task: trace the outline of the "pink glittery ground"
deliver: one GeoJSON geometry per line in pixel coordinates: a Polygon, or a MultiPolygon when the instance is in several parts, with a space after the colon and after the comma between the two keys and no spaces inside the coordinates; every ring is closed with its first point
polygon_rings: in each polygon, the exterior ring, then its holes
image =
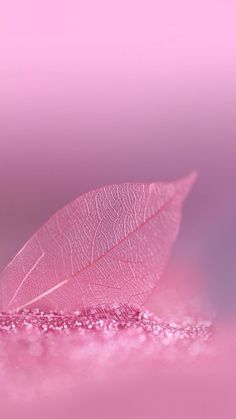
{"type": "MultiPolygon", "coordinates": [[[[235,388],[231,384],[234,374],[232,368],[233,352],[227,352],[226,344],[221,345],[215,340],[216,330],[210,321],[185,316],[182,321],[174,322],[166,321],[147,311],[138,312],[129,307],[111,309],[105,307],[83,313],[66,314],[60,313],[45,313],[38,311],[23,311],[17,314],[0,313],[0,390],[1,419],[16,418],[33,418],[68,419],[81,417],[104,418],[156,418],[156,412],[165,412],[171,409],[183,409],[181,418],[199,418],[202,407],[196,410],[195,395],[197,400],[218,400],[227,381],[229,389],[235,388]],[[191,404],[194,398],[194,410],[191,404]],[[170,396],[172,402],[167,401],[170,396]]],[[[159,417],[175,417],[173,412],[168,415],[159,417]]],[[[210,417],[218,418],[218,406],[215,415],[210,417]]]]}
{"type": "Polygon", "coordinates": [[[81,313],[65,314],[52,312],[47,313],[37,310],[32,311],[24,310],[20,313],[14,314],[0,313],[0,333],[18,333],[23,330],[28,331],[59,333],[64,332],[70,333],[75,332],[83,336],[86,331],[98,333],[100,336],[109,333],[116,333],[123,330],[136,330],[140,333],[145,334],[149,334],[153,338],[158,337],[163,343],[168,336],[168,342],[187,339],[197,339],[201,338],[206,339],[210,338],[211,324],[209,321],[199,322],[194,324],[191,318],[183,320],[182,324],[177,324],[173,322],[166,323],[151,313],[143,311],[140,312],[128,307],[110,309],[108,308],[102,308],[81,313]]]}
{"type": "Polygon", "coordinates": [[[194,323],[192,319],[185,319],[182,324],[164,322],[154,315],[148,312],[138,312],[127,307],[111,309],[102,308],[84,313],[76,313],[68,315],[55,313],[45,313],[38,311],[23,311],[18,314],[12,315],[1,313],[0,318],[0,384],[2,391],[0,396],[1,400],[17,403],[31,402],[42,397],[55,397],[59,394],[64,394],[74,389],[84,389],[85,383],[92,380],[99,382],[115,374],[116,377],[124,372],[132,374],[137,369],[137,365],[149,365],[154,363],[156,367],[176,363],[177,359],[186,362],[206,355],[211,337],[211,323],[206,321],[194,323]]]}

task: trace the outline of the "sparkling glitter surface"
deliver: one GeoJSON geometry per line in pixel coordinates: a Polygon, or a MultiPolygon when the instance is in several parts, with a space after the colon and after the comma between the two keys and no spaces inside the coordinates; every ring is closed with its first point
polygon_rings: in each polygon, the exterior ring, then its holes
{"type": "Polygon", "coordinates": [[[75,332],[83,335],[87,331],[98,333],[101,335],[105,334],[109,331],[116,333],[123,330],[137,330],[141,333],[150,335],[154,338],[158,336],[161,340],[168,337],[169,342],[172,341],[187,339],[201,339],[208,340],[211,334],[211,322],[205,321],[194,323],[191,318],[185,319],[183,323],[179,324],[172,322],[164,322],[156,316],[151,313],[144,311],[139,312],[129,307],[115,308],[111,309],[102,307],[95,310],[89,310],[86,312],[78,312],[71,314],[67,314],[51,312],[47,313],[37,310],[32,311],[26,310],[16,314],[0,313],[0,333],[19,333],[23,330],[33,330],[45,333],[58,333],[63,332],[70,333],[75,332]]]}
{"type": "Polygon", "coordinates": [[[68,314],[25,310],[17,314],[0,313],[0,385],[2,389],[0,399],[1,403],[24,403],[44,397],[57,397],[74,391],[84,393],[87,383],[91,389],[92,382],[97,384],[109,379],[113,381],[112,377],[131,376],[152,371],[160,371],[167,368],[176,368],[191,365],[199,359],[204,358],[211,352],[212,324],[207,321],[197,321],[187,317],[182,323],[166,322],[151,313],[144,311],[138,312],[129,307],[99,308],[81,313],[68,314]]]}

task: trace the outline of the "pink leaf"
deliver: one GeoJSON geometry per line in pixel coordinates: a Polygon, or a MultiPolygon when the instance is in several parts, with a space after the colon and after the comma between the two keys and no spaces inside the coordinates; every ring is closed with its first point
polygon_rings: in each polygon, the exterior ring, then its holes
{"type": "Polygon", "coordinates": [[[24,308],[38,308],[42,310],[62,310],[67,312],[105,305],[129,304],[134,307],[140,307],[152,292],[165,267],[173,243],[178,232],[181,215],[181,206],[195,178],[195,173],[174,183],[129,183],[109,186],[86,193],[60,210],[47,221],[32,237],[17,254],[0,276],[0,311],[18,311],[24,308]]]}

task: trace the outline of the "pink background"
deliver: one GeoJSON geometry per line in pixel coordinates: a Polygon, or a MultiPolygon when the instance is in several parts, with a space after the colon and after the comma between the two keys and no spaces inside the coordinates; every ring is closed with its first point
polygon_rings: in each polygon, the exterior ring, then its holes
{"type": "Polygon", "coordinates": [[[235,215],[236,205],[235,190],[236,172],[235,168],[236,136],[236,4],[233,0],[163,1],[153,0],[45,1],[0,1],[0,208],[0,268],[4,266],[31,235],[51,214],[84,191],[106,184],[127,181],[173,180],[196,168],[200,177],[185,207],[184,220],[173,260],[196,267],[206,295],[216,310],[229,311],[235,304],[235,215]]]}

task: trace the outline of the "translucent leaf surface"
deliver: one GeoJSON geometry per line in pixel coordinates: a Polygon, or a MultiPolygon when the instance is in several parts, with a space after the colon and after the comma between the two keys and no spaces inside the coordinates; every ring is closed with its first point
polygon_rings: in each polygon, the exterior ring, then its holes
{"type": "Polygon", "coordinates": [[[196,175],[192,174],[188,177],[172,183],[129,183],[108,186],[86,193],[54,214],[30,239],[0,275],[0,311],[18,311],[24,308],[38,308],[44,310],[62,310],[67,312],[105,305],[129,304],[134,307],[140,307],[152,292],[164,269],[173,243],[179,228],[182,204],[196,175]]]}

